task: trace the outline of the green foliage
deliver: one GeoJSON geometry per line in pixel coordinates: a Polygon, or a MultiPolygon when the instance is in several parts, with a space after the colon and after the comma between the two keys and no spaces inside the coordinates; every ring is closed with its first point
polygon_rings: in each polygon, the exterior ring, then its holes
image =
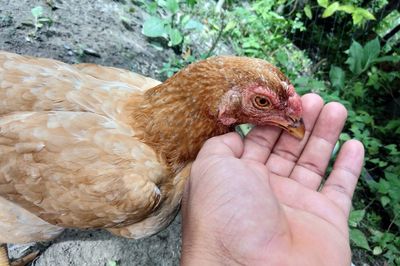
{"type": "Polygon", "coordinates": [[[329,1],[325,0],[318,0],[318,5],[324,8],[325,9],[322,15],[322,18],[326,18],[331,16],[337,12],[338,11],[349,14],[351,15],[353,20],[353,24],[358,26],[363,25],[366,21],[371,20],[376,20],[375,16],[366,9],[358,7],[348,4],[342,5],[338,2],[334,2],[330,4],[329,5],[329,1]]]}
{"type": "Polygon", "coordinates": [[[109,260],[107,266],[118,266],[118,262],[113,260],[109,260]]]}
{"type": "Polygon", "coordinates": [[[363,248],[370,251],[371,250],[366,237],[364,233],[358,229],[351,228],[350,231],[350,238],[353,244],[358,247],[363,248]]]}
{"type": "Polygon", "coordinates": [[[287,38],[287,32],[291,32],[296,30],[301,31],[306,30],[298,15],[293,19],[288,19],[276,11],[280,3],[276,1],[253,1],[249,7],[245,6],[237,5],[230,10],[226,11],[226,25],[223,30],[224,36],[230,40],[236,54],[265,59],[273,63],[277,64],[287,72],[295,76],[303,75],[308,72],[312,61],[287,38]]]}
{"type": "MultiPolygon", "coordinates": [[[[376,193],[376,198],[380,203],[383,208],[390,206],[389,213],[390,211],[393,218],[391,224],[400,227],[400,180],[398,174],[398,169],[394,169],[392,166],[384,172],[385,178],[381,178],[378,182],[374,181],[370,181],[369,185],[372,191],[376,193]]],[[[391,144],[384,147],[389,151],[389,155],[399,157],[400,153],[397,149],[396,145],[391,144]]]]}
{"type": "MultiPolygon", "coordinates": [[[[160,0],[152,2],[143,1],[143,4],[148,12],[152,15],[144,21],[142,32],[145,36],[153,38],[160,37],[166,39],[168,42],[168,46],[179,46],[184,40],[184,36],[187,31],[194,30],[202,30],[203,24],[193,18],[189,15],[181,15],[181,9],[184,4],[177,0],[160,0]]],[[[192,0],[193,1],[185,1],[189,6],[193,6],[196,2],[192,0]]]]}
{"type": "Polygon", "coordinates": [[[168,62],[164,63],[162,68],[159,73],[162,74],[166,74],[164,75],[168,78],[172,76],[172,75],[189,64],[194,62],[200,59],[205,59],[201,57],[197,58],[191,55],[187,57],[178,57],[176,56],[170,59],[168,62]]]}
{"type": "Polygon", "coordinates": [[[358,75],[370,68],[373,64],[378,63],[390,61],[388,62],[396,62],[400,61],[400,56],[386,56],[378,57],[381,52],[380,44],[378,38],[374,38],[376,39],[369,41],[363,48],[359,43],[355,41],[353,43],[348,51],[349,56],[346,62],[348,64],[350,69],[353,74],[358,75]]]}
{"type": "Polygon", "coordinates": [[[44,11],[42,6],[37,6],[31,9],[31,13],[34,19],[33,22],[34,28],[35,26],[35,30],[34,34],[45,25],[51,25],[53,21],[52,20],[52,19],[44,15],[44,11]]]}
{"type": "Polygon", "coordinates": [[[341,97],[347,100],[346,106],[349,110],[348,124],[347,129],[351,136],[362,141],[366,149],[366,168],[363,173],[364,181],[359,188],[369,194],[370,202],[368,203],[356,198],[356,203],[360,209],[352,212],[349,220],[351,240],[354,246],[367,250],[374,256],[383,255],[389,264],[399,263],[400,251],[400,238],[399,234],[400,222],[400,153],[398,143],[400,121],[398,117],[394,119],[390,118],[385,107],[388,100],[392,100],[395,105],[394,97],[393,84],[400,81],[399,71],[386,71],[379,68],[382,63],[390,64],[399,61],[399,56],[394,54],[385,54],[381,47],[379,40],[376,38],[363,45],[354,40],[347,52],[348,57],[345,63],[347,67],[331,66],[329,73],[330,82],[333,89],[339,90],[341,97]],[[365,210],[373,203],[374,209],[365,210]]]}
{"type": "Polygon", "coordinates": [[[164,35],[162,34],[166,34],[165,25],[166,23],[167,25],[167,21],[164,20],[157,17],[150,17],[144,22],[142,33],[147,36],[150,37],[159,37],[164,35]]]}
{"type": "Polygon", "coordinates": [[[304,12],[306,16],[310,19],[314,18],[313,17],[310,5],[308,4],[307,3],[304,7],[304,12]]]}
{"type": "MultiPolygon", "coordinates": [[[[399,9],[395,11],[390,13],[389,15],[382,19],[382,21],[376,26],[375,30],[378,35],[382,38],[387,34],[395,27],[399,25],[400,25],[400,14],[399,9]]],[[[389,52],[390,51],[399,43],[400,39],[400,35],[399,33],[395,35],[386,43],[384,48],[385,52],[389,52]]]]}
{"type": "Polygon", "coordinates": [[[334,66],[332,65],[329,73],[330,81],[333,88],[340,90],[344,88],[345,84],[345,73],[340,67],[334,66]]]}
{"type": "Polygon", "coordinates": [[[372,242],[376,244],[373,250],[373,255],[378,256],[383,256],[387,261],[389,265],[400,265],[400,254],[399,250],[400,242],[400,238],[399,236],[389,232],[382,232],[378,230],[371,230],[371,238],[372,242]]]}

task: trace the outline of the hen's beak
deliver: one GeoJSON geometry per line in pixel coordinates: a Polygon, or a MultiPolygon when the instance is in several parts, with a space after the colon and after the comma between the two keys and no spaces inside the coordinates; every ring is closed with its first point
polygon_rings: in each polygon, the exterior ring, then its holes
{"type": "Polygon", "coordinates": [[[304,136],[305,132],[305,128],[303,120],[301,118],[297,120],[292,120],[291,124],[286,121],[270,121],[271,124],[279,127],[285,130],[290,134],[295,137],[299,139],[302,139],[304,136]]]}
{"type": "Polygon", "coordinates": [[[304,123],[302,119],[298,119],[300,120],[296,121],[290,125],[285,128],[284,129],[288,131],[288,133],[292,135],[297,138],[302,139],[303,139],[305,132],[305,128],[304,123]]]}

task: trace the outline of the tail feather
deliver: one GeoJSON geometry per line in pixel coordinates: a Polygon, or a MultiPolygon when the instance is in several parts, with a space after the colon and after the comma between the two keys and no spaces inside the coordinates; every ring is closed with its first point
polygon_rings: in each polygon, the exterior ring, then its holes
{"type": "Polygon", "coordinates": [[[6,244],[4,244],[0,246],[0,266],[10,266],[9,261],[8,255],[7,248],[6,244]]]}

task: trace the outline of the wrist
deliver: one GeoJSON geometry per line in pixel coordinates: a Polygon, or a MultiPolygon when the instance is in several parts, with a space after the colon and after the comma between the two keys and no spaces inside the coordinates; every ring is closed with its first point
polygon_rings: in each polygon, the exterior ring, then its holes
{"type": "Polygon", "coordinates": [[[210,220],[200,219],[191,219],[190,224],[183,214],[182,225],[182,242],[181,265],[293,265],[288,263],[288,251],[290,254],[291,241],[290,236],[283,230],[287,227],[275,226],[281,230],[264,230],[261,228],[255,228],[249,233],[249,227],[238,224],[234,227],[234,232],[228,230],[219,226],[211,226],[210,220]]]}
{"type": "Polygon", "coordinates": [[[248,241],[243,239],[242,243],[237,243],[231,239],[227,241],[227,238],[216,233],[202,232],[196,226],[197,230],[191,230],[184,227],[183,230],[183,234],[181,260],[181,265],[265,265],[294,265],[289,263],[286,255],[286,251],[290,253],[287,246],[286,240],[280,239],[274,239],[274,248],[262,245],[248,247],[248,241]],[[280,242],[281,245],[276,245],[280,242]]]}
{"type": "Polygon", "coordinates": [[[199,232],[198,228],[196,225],[197,230],[193,230],[187,226],[183,226],[182,240],[181,261],[181,265],[224,265],[225,260],[221,254],[219,254],[219,250],[213,236],[205,232],[206,233],[199,232]]]}

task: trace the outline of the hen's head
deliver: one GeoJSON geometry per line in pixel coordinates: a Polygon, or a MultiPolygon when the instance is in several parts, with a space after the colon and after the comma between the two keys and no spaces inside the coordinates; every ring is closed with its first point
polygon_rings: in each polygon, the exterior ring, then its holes
{"type": "Polygon", "coordinates": [[[231,126],[236,124],[249,123],[256,125],[274,125],[282,128],[298,138],[302,138],[305,130],[302,118],[302,110],[301,99],[286,76],[275,67],[267,62],[259,59],[240,57],[223,56],[221,57],[214,57],[199,63],[200,69],[196,69],[201,73],[208,73],[207,80],[213,80],[213,83],[207,86],[214,89],[216,94],[219,95],[217,106],[217,116],[219,121],[226,126],[231,126]]]}
{"type": "Polygon", "coordinates": [[[154,148],[176,172],[189,161],[194,159],[204,142],[211,137],[229,132],[234,125],[246,123],[257,125],[274,125],[284,129],[298,138],[302,138],[304,134],[304,125],[301,118],[302,114],[301,100],[288,79],[274,66],[263,60],[243,57],[219,56],[194,63],[174,75],[163,83],[146,91],[140,101],[132,101],[132,125],[139,133],[143,141],[154,148]]]}

